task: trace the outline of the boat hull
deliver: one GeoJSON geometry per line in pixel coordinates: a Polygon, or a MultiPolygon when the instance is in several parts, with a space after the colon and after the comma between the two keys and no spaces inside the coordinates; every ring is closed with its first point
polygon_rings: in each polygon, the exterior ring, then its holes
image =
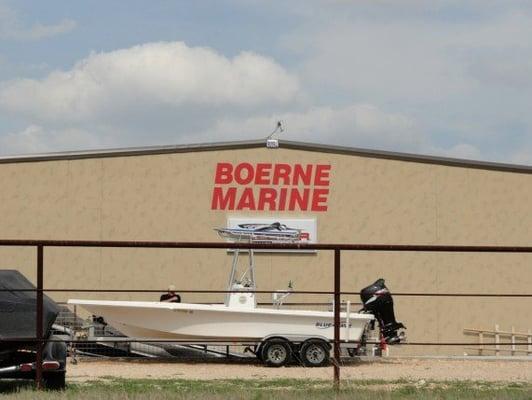
{"type": "MultiPolygon", "coordinates": [[[[69,304],[79,305],[94,315],[101,316],[111,325],[129,337],[148,339],[191,340],[223,340],[232,341],[259,340],[271,336],[298,337],[321,337],[331,341],[334,337],[333,312],[298,310],[282,310],[261,308],[243,309],[221,305],[209,305],[177,303],[114,301],[70,300],[69,304]]],[[[368,322],[374,317],[368,314],[349,313],[349,329],[346,328],[346,314],[341,312],[341,340],[359,341],[368,322]]]]}

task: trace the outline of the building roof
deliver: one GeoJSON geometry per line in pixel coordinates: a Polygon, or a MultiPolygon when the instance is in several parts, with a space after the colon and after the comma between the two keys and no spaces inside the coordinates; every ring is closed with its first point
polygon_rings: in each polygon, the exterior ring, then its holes
{"type": "MultiPolygon", "coordinates": [[[[217,151],[266,147],[264,140],[253,140],[251,141],[242,141],[207,143],[178,145],[151,146],[97,150],[59,152],[0,157],[0,164],[84,159],[151,155],[209,151],[217,151]]],[[[282,148],[314,152],[340,154],[364,157],[449,166],[519,173],[532,174],[532,166],[470,160],[454,158],[387,151],[313,143],[279,140],[279,147],[282,148]]]]}

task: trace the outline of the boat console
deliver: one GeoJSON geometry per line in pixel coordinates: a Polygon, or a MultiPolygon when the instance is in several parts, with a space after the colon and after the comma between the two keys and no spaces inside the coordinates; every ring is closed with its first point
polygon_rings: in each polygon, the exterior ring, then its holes
{"type": "Polygon", "coordinates": [[[247,286],[236,282],[231,285],[231,290],[236,292],[229,293],[226,299],[226,306],[232,308],[236,308],[255,309],[257,304],[255,295],[253,287],[247,286]]]}

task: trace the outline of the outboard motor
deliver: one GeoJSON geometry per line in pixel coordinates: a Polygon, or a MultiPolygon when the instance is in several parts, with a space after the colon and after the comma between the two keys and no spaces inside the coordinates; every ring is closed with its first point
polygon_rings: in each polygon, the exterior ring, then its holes
{"type": "Polygon", "coordinates": [[[362,312],[372,313],[378,321],[382,335],[387,344],[398,344],[404,337],[404,333],[398,333],[398,329],[407,328],[401,323],[396,321],[394,313],[393,300],[389,290],[385,285],[385,279],[379,279],[371,285],[361,290],[360,295],[364,306],[362,312]]]}

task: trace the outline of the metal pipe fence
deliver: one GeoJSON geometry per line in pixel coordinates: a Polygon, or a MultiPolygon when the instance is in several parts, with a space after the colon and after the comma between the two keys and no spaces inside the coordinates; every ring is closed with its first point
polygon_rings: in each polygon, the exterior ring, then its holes
{"type": "MultiPolygon", "coordinates": [[[[294,294],[317,294],[334,296],[334,325],[333,354],[334,383],[337,388],[340,382],[340,311],[342,295],[356,295],[360,292],[341,291],[340,285],[341,279],[341,251],[404,252],[438,252],[471,253],[532,253],[532,246],[466,246],[444,245],[403,245],[367,244],[278,244],[199,242],[113,241],[48,240],[0,240],[0,246],[36,247],[37,253],[37,284],[36,289],[22,289],[18,291],[36,291],[36,338],[18,338],[11,341],[23,341],[36,343],[36,385],[38,389],[42,389],[42,370],[43,348],[45,341],[42,324],[43,316],[43,292],[106,292],[111,293],[130,292],[161,292],[161,290],[121,289],[84,289],[44,288],[44,247],[79,247],[118,248],[215,249],[276,250],[325,250],[334,252],[334,291],[289,291],[294,294]]],[[[532,297],[532,293],[424,293],[394,293],[394,296],[473,297],[532,297]]],[[[443,346],[464,346],[477,344],[468,342],[409,342],[405,345],[418,346],[438,345],[443,346]]],[[[237,293],[242,291],[200,290],[182,290],[181,293],[237,293]]],[[[159,342],[191,342],[193,341],[165,340],[159,342]]],[[[253,291],[257,293],[273,293],[273,291],[253,291]]],[[[210,344],[218,341],[209,340],[210,344]]],[[[129,338],[130,343],[136,341],[129,338]]],[[[498,343],[502,345],[507,343],[498,343]]]]}
{"type": "MultiPolygon", "coordinates": [[[[524,293],[464,293],[456,292],[446,293],[424,292],[393,292],[394,297],[488,297],[528,298],[532,298],[532,294],[524,293]]],[[[331,291],[314,291],[278,290],[217,290],[203,289],[193,290],[176,288],[175,292],[186,293],[213,294],[242,293],[269,294],[276,292],[280,293],[303,294],[328,295],[333,295],[337,292],[331,291]]],[[[68,292],[91,293],[159,293],[167,291],[167,288],[161,289],[94,289],[72,288],[63,289],[59,288],[42,288],[46,292],[68,292]]],[[[360,292],[346,291],[340,291],[339,295],[360,295],[360,292]]],[[[16,292],[36,292],[38,289],[17,289],[16,292]]],[[[331,303],[309,303],[305,302],[301,305],[308,304],[323,305],[331,303]]],[[[0,289],[0,292],[11,292],[11,289],[0,289]]],[[[264,301],[261,305],[273,304],[264,301]]],[[[204,304],[217,304],[209,302],[204,304]]]]}

